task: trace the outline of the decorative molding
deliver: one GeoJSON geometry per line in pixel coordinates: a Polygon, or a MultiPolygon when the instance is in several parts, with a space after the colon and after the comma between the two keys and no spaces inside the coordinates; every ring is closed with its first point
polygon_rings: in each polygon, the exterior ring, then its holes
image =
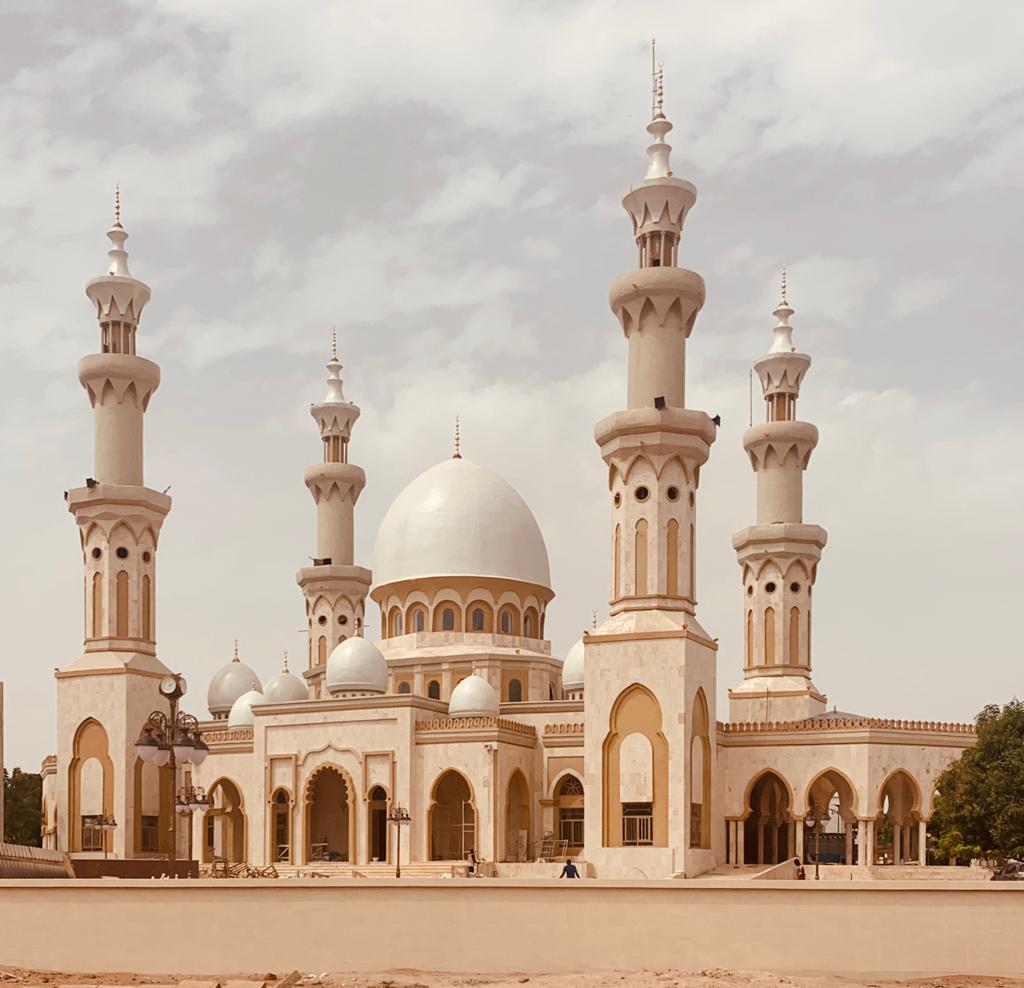
{"type": "Polygon", "coordinates": [[[972,724],[863,717],[830,717],[826,718],[789,721],[718,723],[718,730],[724,734],[839,731],[868,728],[912,732],[949,733],[963,735],[976,735],[976,726],[972,724]]]}
{"type": "Polygon", "coordinates": [[[526,736],[536,737],[536,727],[504,718],[493,716],[478,716],[476,717],[453,717],[441,719],[424,721],[417,721],[416,728],[417,733],[425,733],[470,730],[478,730],[482,728],[488,728],[526,736]]]}

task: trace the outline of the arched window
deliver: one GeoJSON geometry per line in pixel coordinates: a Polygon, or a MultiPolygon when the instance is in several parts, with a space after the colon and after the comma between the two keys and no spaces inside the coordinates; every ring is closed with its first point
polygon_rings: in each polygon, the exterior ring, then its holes
{"type": "Polygon", "coordinates": [[[511,634],[511,613],[507,610],[503,610],[501,614],[501,633],[507,635],[511,634]]]}
{"type": "Polygon", "coordinates": [[[425,620],[425,611],[419,608],[414,612],[413,623],[413,629],[417,632],[421,632],[424,630],[425,620]]]}
{"type": "Polygon", "coordinates": [[[634,581],[634,595],[640,596],[647,595],[648,589],[647,531],[648,527],[646,519],[641,519],[636,523],[635,534],[635,543],[634,562],[635,566],[634,581]]]}
{"type": "Polygon", "coordinates": [[[404,681],[399,684],[398,689],[398,694],[411,694],[411,687],[409,683],[404,681]]]}
{"type": "Polygon", "coordinates": [[[522,684],[520,680],[515,678],[508,681],[508,702],[522,702],[522,684]]]}
{"type": "Polygon", "coordinates": [[[764,616],[765,656],[765,664],[774,664],[776,660],[775,643],[775,613],[773,608],[770,607],[765,610],[764,616]]]}
{"type": "Polygon", "coordinates": [[[620,526],[616,525],[614,532],[613,545],[613,598],[618,598],[620,595],[620,580],[621,530],[620,526]]]}
{"type": "Polygon", "coordinates": [[[151,583],[149,575],[144,575],[142,581],[142,636],[145,641],[153,641],[152,626],[151,599],[151,583]]]}
{"type": "Polygon", "coordinates": [[[799,662],[799,609],[795,606],[791,608],[790,615],[789,642],[789,663],[796,666],[799,662]]]}
{"type": "Polygon", "coordinates": [[[440,683],[436,680],[432,680],[428,682],[427,690],[427,694],[430,699],[440,700],[440,683]]]}
{"type": "Polygon", "coordinates": [[[485,624],[485,614],[483,609],[479,607],[472,609],[471,616],[471,627],[473,631],[483,631],[485,624]]]}
{"type": "Polygon", "coordinates": [[[678,595],[678,583],[679,527],[677,519],[670,519],[667,526],[666,549],[666,568],[667,578],[666,593],[671,596],[678,595]]]}
{"type": "Polygon", "coordinates": [[[127,638],[129,634],[129,580],[128,573],[123,570],[117,573],[116,582],[116,634],[118,638],[127,638]]]}
{"type": "Polygon", "coordinates": [[[533,613],[528,611],[524,618],[524,636],[528,638],[536,638],[535,625],[535,621],[533,613]]]}
{"type": "Polygon", "coordinates": [[[453,608],[444,608],[442,615],[442,630],[449,631],[453,631],[455,627],[455,613],[453,608]]]}
{"type": "Polygon", "coordinates": [[[696,563],[695,534],[694,525],[691,523],[689,527],[689,582],[688,595],[690,599],[696,601],[696,563]]]}
{"type": "Polygon", "coordinates": [[[753,612],[748,610],[746,618],[746,661],[749,666],[753,661],[753,612]]]}
{"type": "Polygon", "coordinates": [[[327,659],[327,641],[326,636],[320,636],[318,640],[317,653],[318,664],[323,665],[327,659]]]}
{"type": "Polygon", "coordinates": [[[92,584],[92,637],[97,638],[103,636],[103,597],[102,574],[99,572],[95,572],[93,577],[92,584]]]}

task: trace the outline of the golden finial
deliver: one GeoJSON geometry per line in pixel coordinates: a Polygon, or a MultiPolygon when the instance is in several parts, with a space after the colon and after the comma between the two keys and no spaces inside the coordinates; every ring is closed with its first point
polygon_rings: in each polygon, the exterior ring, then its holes
{"type": "Polygon", "coordinates": [[[233,661],[237,662],[240,661],[239,656],[239,651],[238,647],[239,643],[237,638],[234,641],[234,648],[233,661]]]}
{"type": "Polygon", "coordinates": [[[336,338],[336,327],[332,324],[331,337],[331,361],[337,361],[336,338]]]}
{"type": "Polygon", "coordinates": [[[787,274],[786,267],[783,266],[781,274],[781,303],[788,306],[787,289],[787,274]]]}
{"type": "Polygon", "coordinates": [[[120,201],[119,182],[115,186],[114,220],[114,226],[121,227],[121,221],[120,217],[121,207],[120,201]]]}
{"type": "Polygon", "coordinates": [[[456,415],[455,420],[455,434],[453,458],[461,458],[461,446],[460,423],[459,415],[456,415]]]}
{"type": "Polygon", "coordinates": [[[592,612],[592,629],[596,629],[597,625],[597,612],[595,608],[592,612]]]}
{"type": "Polygon", "coordinates": [[[283,668],[283,672],[288,672],[288,655],[287,650],[284,651],[283,668]]]}
{"type": "Polygon", "coordinates": [[[663,83],[663,65],[659,64],[657,72],[656,101],[656,116],[664,116],[663,111],[664,88],[663,83]]]}

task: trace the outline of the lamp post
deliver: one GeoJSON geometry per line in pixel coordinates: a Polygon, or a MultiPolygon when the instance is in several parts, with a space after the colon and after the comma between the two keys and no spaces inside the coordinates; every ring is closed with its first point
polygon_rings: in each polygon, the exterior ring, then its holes
{"type": "Polygon", "coordinates": [[[400,806],[396,806],[391,809],[386,818],[388,822],[396,826],[397,834],[396,863],[395,878],[401,878],[401,838],[402,826],[411,823],[411,816],[408,811],[400,806]]]}
{"type": "Polygon", "coordinates": [[[104,860],[108,860],[108,849],[109,843],[107,837],[107,833],[113,831],[118,826],[113,815],[106,816],[102,817],[99,827],[103,832],[103,840],[104,860]]]}
{"type": "MultiPolygon", "coordinates": [[[[210,750],[200,736],[197,718],[179,710],[179,701],[187,690],[187,683],[181,675],[173,674],[161,679],[159,686],[159,693],[169,701],[169,716],[161,711],[153,711],[144,723],[135,746],[137,754],[145,762],[169,768],[173,789],[177,781],[176,770],[179,763],[201,765],[210,750]]],[[[176,860],[177,812],[172,812],[169,830],[170,840],[168,859],[172,865],[176,860]]],[[[180,812],[182,805],[188,805],[191,813],[192,803],[182,804],[180,800],[182,794],[193,795],[192,787],[177,793],[175,809],[180,812]]]]}
{"type": "Polygon", "coordinates": [[[211,802],[203,787],[189,786],[180,788],[177,792],[175,808],[178,814],[189,819],[189,831],[190,837],[189,846],[191,855],[191,818],[198,813],[204,813],[211,807],[211,802]]]}

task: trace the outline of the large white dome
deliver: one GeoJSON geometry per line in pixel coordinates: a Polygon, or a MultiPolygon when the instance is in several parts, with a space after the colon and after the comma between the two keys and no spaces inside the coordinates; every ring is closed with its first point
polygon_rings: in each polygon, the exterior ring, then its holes
{"type": "Polygon", "coordinates": [[[326,684],[331,692],[385,693],[388,685],[388,667],[384,656],[374,644],[361,637],[350,637],[338,644],[329,657],[326,668],[326,684]]]}
{"type": "Polygon", "coordinates": [[[245,693],[254,690],[261,693],[262,687],[259,678],[253,670],[239,660],[236,653],[235,658],[216,672],[210,682],[207,699],[209,712],[214,716],[227,714],[236,700],[245,693]]]}
{"type": "Polygon", "coordinates": [[[549,563],[544,540],[532,512],[512,486],[495,473],[466,459],[453,457],[427,470],[411,482],[395,499],[379,527],[374,558],[374,575],[377,586],[399,581],[438,576],[472,576],[504,578],[550,587],[549,563]]]}
{"type": "Polygon", "coordinates": [[[309,692],[304,682],[288,670],[286,663],[282,671],[270,679],[263,688],[263,695],[266,703],[284,703],[301,701],[309,699],[309,692]]]}
{"type": "Polygon", "coordinates": [[[449,717],[469,717],[498,715],[500,708],[500,701],[497,691],[481,676],[472,674],[460,682],[452,692],[449,702],[449,717]]]}
{"type": "Polygon", "coordinates": [[[263,703],[265,698],[262,693],[255,690],[250,690],[239,697],[232,706],[228,718],[228,727],[232,729],[252,726],[254,722],[253,706],[263,703]]]}

